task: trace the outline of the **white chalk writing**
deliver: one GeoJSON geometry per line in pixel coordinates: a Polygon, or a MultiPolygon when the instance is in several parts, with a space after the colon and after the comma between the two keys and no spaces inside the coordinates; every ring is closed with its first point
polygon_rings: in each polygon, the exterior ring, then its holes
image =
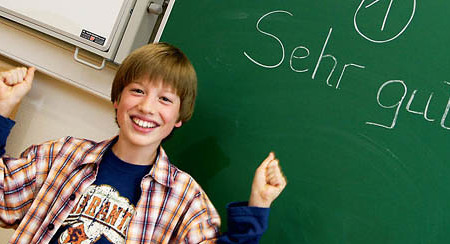
{"type": "MultiPolygon", "coordinates": [[[[362,8],[361,8],[367,0],[362,0],[356,11],[354,15],[354,27],[358,34],[367,40],[371,42],[378,43],[384,43],[389,42],[399,37],[407,29],[414,17],[416,9],[416,0],[412,0],[411,13],[409,18],[407,22],[399,32],[397,33],[394,32],[394,36],[387,34],[384,38],[378,37],[373,37],[376,32],[374,31],[364,30],[361,26],[363,25],[358,17],[364,12],[364,14],[368,15],[367,12],[370,11],[372,12],[369,14],[378,15],[377,11],[369,9],[375,4],[381,0],[376,0],[362,8]]],[[[388,17],[392,6],[393,0],[390,0],[388,8],[384,16],[381,28],[382,33],[385,29],[388,17]]],[[[401,5],[405,10],[409,8],[404,7],[401,5]]]]}
{"type": "MultiPolygon", "coordinates": [[[[379,89],[377,95],[377,101],[379,106],[386,109],[394,109],[394,114],[389,126],[378,123],[372,122],[366,122],[366,124],[371,125],[382,127],[388,129],[393,129],[397,123],[399,112],[406,97],[408,91],[407,86],[404,81],[398,80],[391,80],[382,84],[379,89]],[[392,105],[387,105],[383,104],[380,100],[381,93],[391,84],[401,84],[403,91],[403,96],[399,97],[398,102],[392,105]]],[[[423,111],[414,110],[411,108],[414,100],[418,91],[416,88],[411,94],[405,108],[406,111],[413,114],[422,115],[425,120],[429,122],[435,121],[435,119],[429,117],[429,109],[434,93],[431,93],[428,97],[426,105],[424,107],[423,111]]],[[[440,121],[440,126],[445,129],[450,130],[450,127],[445,125],[450,107],[450,98],[449,98],[440,121]]],[[[449,85],[446,81],[445,84],[449,85]]]]}
{"type": "MultiPolygon", "coordinates": [[[[414,103],[415,99],[418,94],[422,95],[419,90],[414,89],[408,98],[408,88],[406,84],[403,80],[388,80],[379,87],[376,98],[377,104],[382,108],[393,112],[392,117],[387,123],[368,121],[364,124],[389,129],[394,129],[398,121],[400,112],[403,106],[408,113],[422,116],[425,121],[430,122],[437,121],[429,113],[432,104],[434,93],[427,95],[428,99],[425,105],[421,107],[414,103]],[[401,96],[399,96],[394,104],[387,104],[381,99],[381,95],[392,87],[398,90],[398,86],[402,89],[401,96]],[[406,106],[402,105],[407,101],[406,106]]],[[[328,44],[332,40],[333,28],[330,27],[324,41],[311,75],[311,79],[315,80],[319,70],[322,68],[321,64],[326,59],[328,64],[331,62],[330,70],[324,82],[327,86],[338,89],[342,86],[345,74],[348,70],[365,69],[365,65],[349,62],[340,65],[340,60],[329,51],[328,44]],[[334,83],[332,79],[334,73],[338,67],[342,67],[339,77],[334,83]]],[[[284,15],[288,18],[295,17],[293,13],[283,10],[275,10],[262,15],[258,20],[256,24],[256,28],[258,32],[276,41],[278,45],[274,47],[281,56],[280,60],[275,64],[266,64],[253,58],[248,52],[244,51],[244,56],[253,63],[261,67],[271,69],[280,67],[284,63],[286,50],[282,39],[269,31],[261,29],[260,22],[271,21],[271,15],[280,14],[284,15]]],[[[354,18],[354,26],[358,34],[371,42],[382,43],[392,41],[402,34],[411,22],[414,16],[416,8],[416,0],[412,0],[412,11],[409,18],[402,30],[392,37],[384,39],[376,40],[365,35],[360,31],[357,19],[363,5],[365,10],[370,8],[382,0],[375,0],[367,4],[362,0],[355,13],[354,18]]],[[[289,66],[292,71],[298,73],[306,73],[310,71],[310,67],[305,67],[304,60],[311,57],[310,49],[306,46],[302,45],[298,45],[291,51],[289,61],[289,66]]],[[[440,126],[446,130],[450,130],[450,126],[445,125],[450,108],[450,97],[440,118],[440,126]]],[[[384,15],[383,21],[381,25],[381,31],[385,30],[394,0],[390,0],[389,5],[384,15]]],[[[450,82],[444,81],[445,85],[450,85],[450,82]]]]}
{"type": "MultiPolygon", "coordinates": [[[[260,28],[260,23],[271,15],[276,14],[286,14],[292,17],[295,15],[287,11],[281,10],[275,10],[263,15],[263,16],[258,19],[256,26],[257,31],[262,34],[276,40],[278,43],[281,54],[281,60],[276,64],[264,64],[256,59],[251,57],[249,53],[245,51],[243,52],[244,56],[248,58],[251,62],[261,67],[271,69],[279,67],[284,61],[285,57],[285,46],[282,40],[274,34],[265,31],[260,28]]],[[[332,33],[333,29],[330,28],[321,50],[321,52],[318,58],[313,72],[311,77],[314,81],[323,59],[327,58],[332,60],[333,64],[332,68],[329,73],[325,82],[328,86],[332,87],[330,80],[336,69],[338,65],[338,59],[331,54],[325,54],[328,43],[331,38],[332,33]]],[[[295,72],[302,73],[308,72],[310,68],[299,69],[295,61],[300,61],[309,57],[310,57],[310,51],[307,47],[303,46],[296,46],[291,52],[289,63],[291,70],[295,72]],[[307,53],[299,56],[298,51],[303,51],[307,53]]],[[[342,69],[339,77],[335,84],[335,88],[339,89],[343,80],[344,74],[350,67],[363,69],[365,66],[359,64],[351,63],[345,63],[342,69]]]]}

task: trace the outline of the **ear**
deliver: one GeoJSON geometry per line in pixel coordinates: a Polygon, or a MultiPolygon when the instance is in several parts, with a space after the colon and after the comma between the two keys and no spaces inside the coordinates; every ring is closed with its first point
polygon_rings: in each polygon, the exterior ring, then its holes
{"type": "Polygon", "coordinates": [[[182,120],[178,121],[175,125],[176,128],[178,128],[182,126],[182,121],[180,121],[182,120]]]}
{"type": "Polygon", "coordinates": [[[116,100],[113,104],[114,108],[117,109],[118,107],[118,103],[116,100]]]}

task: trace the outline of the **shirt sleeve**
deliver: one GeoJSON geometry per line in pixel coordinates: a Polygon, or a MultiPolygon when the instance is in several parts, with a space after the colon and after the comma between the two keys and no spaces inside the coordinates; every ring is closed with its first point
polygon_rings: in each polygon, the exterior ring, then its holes
{"type": "Polygon", "coordinates": [[[227,205],[228,224],[228,232],[219,236],[220,218],[206,195],[204,195],[193,201],[193,202],[184,217],[176,243],[184,243],[195,244],[199,243],[204,244],[216,243],[225,244],[238,243],[255,244],[259,243],[260,238],[267,229],[268,225],[268,220],[270,209],[268,208],[248,207],[248,202],[241,202],[231,203],[227,205]]]}
{"type": "MultiPolygon", "coordinates": [[[[48,143],[40,145],[35,145],[31,146],[27,149],[17,158],[10,157],[5,155],[5,147],[8,136],[15,122],[7,118],[0,116],[0,227],[15,228],[26,213],[27,209],[30,207],[36,193],[36,189],[42,182],[41,178],[45,178],[47,170],[39,170],[37,167],[37,158],[40,154],[43,160],[53,157],[57,150],[52,150],[54,143],[48,143]],[[50,156],[50,152],[54,152],[50,156]],[[40,178],[38,179],[37,174],[40,178]]],[[[45,168],[48,164],[40,164],[45,168]]]]}
{"type": "Polygon", "coordinates": [[[216,243],[217,236],[219,235],[220,222],[220,218],[216,210],[211,202],[204,192],[198,192],[192,200],[184,216],[177,235],[177,239],[173,243],[190,244],[209,244],[216,243]]]}
{"type": "Polygon", "coordinates": [[[259,243],[260,238],[267,229],[268,225],[268,220],[270,208],[247,207],[248,202],[237,202],[228,204],[227,208],[228,220],[228,232],[225,233],[218,238],[217,243],[249,243],[259,243]]]}
{"type": "Polygon", "coordinates": [[[5,153],[5,149],[7,138],[9,135],[12,128],[15,124],[16,123],[12,120],[8,118],[6,118],[0,115],[0,157],[4,155],[5,153]]]}

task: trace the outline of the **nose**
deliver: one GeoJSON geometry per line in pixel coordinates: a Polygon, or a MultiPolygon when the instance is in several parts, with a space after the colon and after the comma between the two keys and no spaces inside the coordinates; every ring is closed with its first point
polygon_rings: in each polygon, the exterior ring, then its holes
{"type": "Polygon", "coordinates": [[[153,114],[155,113],[157,104],[156,103],[153,98],[149,96],[144,98],[143,98],[141,102],[138,105],[138,109],[142,112],[146,114],[153,114]]]}

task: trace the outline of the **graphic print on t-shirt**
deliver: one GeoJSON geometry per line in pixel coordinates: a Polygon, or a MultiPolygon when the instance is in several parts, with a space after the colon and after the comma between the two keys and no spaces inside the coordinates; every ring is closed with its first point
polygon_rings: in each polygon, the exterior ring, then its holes
{"type": "Polygon", "coordinates": [[[102,237],[106,238],[110,242],[116,244],[120,244],[125,242],[125,237],[128,226],[136,207],[131,204],[127,198],[120,196],[116,189],[108,185],[101,185],[99,186],[91,185],[83,195],[68,217],[64,222],[62,228],[65,228],[57,241],[61,244],[89,244],[94,243],[102,237]]]}

